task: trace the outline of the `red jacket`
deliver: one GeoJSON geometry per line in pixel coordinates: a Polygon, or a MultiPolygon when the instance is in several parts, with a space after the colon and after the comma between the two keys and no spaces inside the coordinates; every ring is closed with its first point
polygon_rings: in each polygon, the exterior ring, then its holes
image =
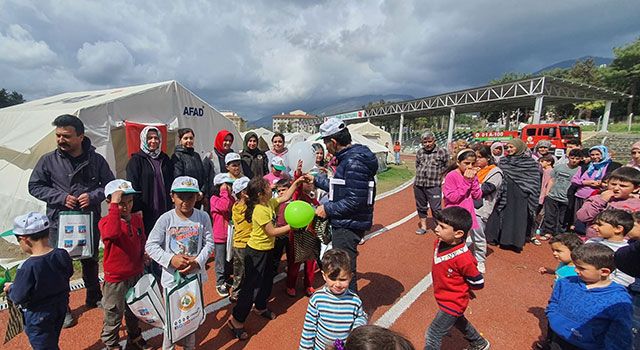
{"type": "Polygon", "coordinates": [[[99,223],[99,228],[104,246],[104,256],[103,261],[105,281],[112,283],[120,282],[142,273],[144,266],[144,257],[146,238],[142,218],[138,215],[132,214],[130,223],[120,217],[118,204],[114,203],[110,203],[107,216],[103,217],[99,223]]]}
{"type": "Polygon", "coordinates": [[[484,280],[482,274],[478,271],[476,260],[469,250],[464,242],[442,252],[438,251],[444,247],[438,247],[441,242],[438,238],[435,243],[434,261],[432,271],[434,291],[435,298],[438,305],[443,312],[458,317],[463,315],[468,305],[470,297],[469,292],[470,289],[481,289],[484,285],[484,280]]]}

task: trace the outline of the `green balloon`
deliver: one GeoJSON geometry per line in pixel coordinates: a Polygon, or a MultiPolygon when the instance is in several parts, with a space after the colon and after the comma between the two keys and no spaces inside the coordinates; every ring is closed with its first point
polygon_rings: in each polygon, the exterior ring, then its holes
{"type": "Polygon", "coordinates": [[[308,203],[300,200],[296,200],[288,204],[284,212],[285,220],[292,228],[303,228],[309,225],[313,219],[315,215],[315,211],[312,206],[308,203]]]}

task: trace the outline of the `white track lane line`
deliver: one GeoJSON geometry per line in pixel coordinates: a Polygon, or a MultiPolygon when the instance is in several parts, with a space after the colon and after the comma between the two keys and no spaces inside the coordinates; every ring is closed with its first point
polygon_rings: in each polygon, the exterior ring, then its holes
{"type": "Polygon", "coordinates": [[[391,327],[400,316],[432,285],[432,274],[429,273],[405,295],[399,300],[375,322],[375,325],[387,328],[391,327]]]}

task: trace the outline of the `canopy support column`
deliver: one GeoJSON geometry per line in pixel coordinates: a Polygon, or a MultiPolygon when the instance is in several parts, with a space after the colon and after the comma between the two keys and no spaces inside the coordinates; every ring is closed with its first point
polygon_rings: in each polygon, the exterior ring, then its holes
{"type": "Polygon", "coordinates": [[[402,141],[403,135],[403,130],[404,118],[404,114],[402,113],[400,114],[399,127],[399,131],[398,140],[401,145],[402,145],[403,139],[402,141]]]}
{"type": "Polygon", "coordinates": [[[540,95],[536,97],[534,111],[534,115],[532,124],[539,124],[542,113],[543,107],[543,97],[545,96],[540,95]]]}
{"type": "Polygon", "coordinates": [[[605,107],[604,114],[602,120],[601,132],[608,132],[608,124],[610,116],[612,102],[611,100],[607,100],[606,102],[605,100],[605,107]]]}
{"type": "Polygon", "coordinates": [[[450,112],[448,128],[447,145],[447,146],[452,143],[453,137],[455,119],[456,112],[454,107],[451,107],[450,112]]]}

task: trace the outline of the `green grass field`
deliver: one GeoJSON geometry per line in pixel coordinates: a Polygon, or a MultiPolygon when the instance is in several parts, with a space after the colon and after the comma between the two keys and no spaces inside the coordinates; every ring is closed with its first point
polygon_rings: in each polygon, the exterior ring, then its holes
{"type": "Polygon", "coordinates": [[[415,175],[415,167],[413,161],[403,161],[403,164],[398,166],[392,164],[388,165],[388,170],[382,173],[378,174],[377,194],[380,194],[390,190],[396,188],[410,179],[415,175]]]}
{"type": "MultiPolygon", "coordinates": [[[[628,130],[628,125],[625,121],[625,123],[619,123],[609,124],[608,129],[609,132],[624,133],[630,132],[628,130]]],[[[640,133],[640,123],[632,123],[631,125],[631,129],[630,133],[640,133]]],[[[580,128],[584,131],[596,131],[596,126],[583,126],[580,128]]]]}

